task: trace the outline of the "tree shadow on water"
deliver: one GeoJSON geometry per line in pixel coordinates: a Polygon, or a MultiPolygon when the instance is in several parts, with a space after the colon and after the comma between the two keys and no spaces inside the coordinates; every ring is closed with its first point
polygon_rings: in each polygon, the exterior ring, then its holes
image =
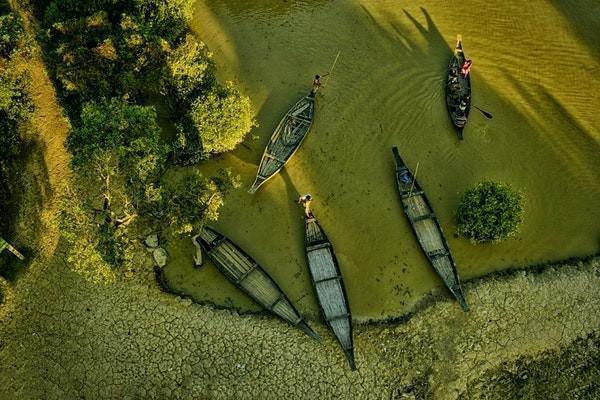
{"type": "Polygon", "coordinates": [[[589,49],[593,52],[596,57],[600,57],[600,3],[596,0],[551,0],[550,2],[557,10],[563,14],[570,23],[576,33],[583,41],[589,49]]]}
{"type": "Polygon", "coordinates": [[[425,59],[435,63],[445,70],[448,61],[452,54],[451,49],[434,22],[428,11],[424,7],[419,8],[425,19],[425,23],[421,23],[417,18],[405,9],[403,9],[403,13],[411,24],[410,25],[403,22],[390,12],[383,12],[386,19],[392,21],[390,24],[391,31],[385,28],[372,12],[363,5],[360,6],[371,22],[373,26],[377,27],[380,34],[389,41],[395,44],[394,48],[398,53],[399,57],[403,59],[403,63],[407,62],[413,64],[422,64],[425,59]],[[414,40],[413,27],[420,33],[420,38],[425,40],[427,46],[421,46],[414,40]]]}

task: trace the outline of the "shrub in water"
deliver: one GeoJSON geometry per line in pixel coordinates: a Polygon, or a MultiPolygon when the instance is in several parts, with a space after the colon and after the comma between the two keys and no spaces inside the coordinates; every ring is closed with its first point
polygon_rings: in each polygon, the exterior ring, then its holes
{"type": "Polygon", "coordinates": [[[521,194],[505,184],[486,181],[465,192],[457,213],[458,221],[457,229],[459,233],[479,243],[491,241],[501,241],[515,234],[523,216],[523,203],[521,194]]]}

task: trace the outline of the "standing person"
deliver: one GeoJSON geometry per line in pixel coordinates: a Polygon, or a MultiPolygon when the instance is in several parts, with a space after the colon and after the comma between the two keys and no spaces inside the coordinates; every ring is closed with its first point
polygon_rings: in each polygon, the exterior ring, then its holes
{"type": "Polygon", "coordinates": [[[311,93],[310,92],[311,96],[314,96],[319,88],[322,86],[321,79],[321,78],[326,76],[330,74],[328,73],[322,76],[317,74],[314,79],[313,81],[311,93]]]}
{"type": "Polygon", "coordinates": [[[461,68],[461,73],[465,79],[468,75],[470,71],[472,65],[472,61],[470,60],[465,60],[461,68]]]}
{"type": "Polygon", "coordinates": [[[304,195],[300,196],[297,203],[303,205],[305,213],[305,217],[307,218],[311,218],[313,217],[312,213],[310,209],[310,204],[312,201],[312,197],[309,193],[304,195]]]}

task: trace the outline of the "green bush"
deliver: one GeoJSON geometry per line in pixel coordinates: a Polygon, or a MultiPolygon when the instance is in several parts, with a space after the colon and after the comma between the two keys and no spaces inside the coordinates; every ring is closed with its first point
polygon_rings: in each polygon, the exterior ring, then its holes
{"type": "Polygon", "coordinates": [[[0,67],[0,159],[6,159],[17,154],[21,143],[20,134],[20,127],[29,120],[33,111],[33,104],[30,94],[30,77],[26,74],[17,72],[9,65],[7,69],[0,67]]]}
{"type": "Polygon", "coordinates": [[[131,156],[139,157],[149,153],[157,153],[161,151],[159,143],[160,129],[157,123],[157,116],[154,107],[148,106],[142,106],[130,104],[120,99],[113,99],[97,102],[89,102],[84,105],[80,116],[81,120],[80,124],[73,130],[68,139],[67,146],[73,155],[72,163],[76,167],[83,165],[99,153],[107,151],[118,150],[119,154],[126,157],[131,156]]]}
{"type": "Polygon", "coordinates": [[[127,207],[132,203],[135,209],[146,206],[159,200],[160,196],[157,192],[157,184],[164,170],[166,159],[166,149],[160,142],[160,129],[157,123],[154,107],[132,105],[118,99],[95,103],[87,103],[82,109],[80,125],[73,130],[67,141],[67,146],[73,155],[72,163],[77,172],[97,183],[111,199],[119,199],[116,209],[122,212],[128,212],[127,207]],[[109,194],[113,192],[121,193],[119,196],[109,194]]]}
{"type": "Polygon", "coordinates": [[[185,176],[177,181],[166,185],[166,193],[163,208],[165,212],[167,225],[177,233],[190,233],[208,221],[213,221],[217,219],[219,210],[224,203],[224,195],[232,188],[240,187],[239,177],[233,176],[230,170],[219,170],[219,176],[210,179],[197,172],[185,176]]]}
{"type": "Polygon", "coordinates": [[[164,79],[167,92],[175,96],[179,104],[183,104],[189,106],[193,96],[198,94],[202,89],[208,88],[214,85],[213,65],[206,47],[202,42],[198,42],[193,35],[188,34],[183,42],[172,51],[168,58],[166,63],[167,69],[164,79]]]}
{"type": "Polygon", "coordinates": [[[8,14],[0,16],[0,57],[9,58],[18,47],[20,41],[23,37],[23,28],[22,23],[19,17],[12,13],[8,13],[8,14]]]}
{"type": "Polygon", "coordinates": [[[220,153],[234,149],[255,124],[251,111],[249,98],[241,94],[229,84],[227,86],[217,88],[197,99],[192,104],[189,117],[193,123],[194,130],[200,137],[203,148],[206,153],[220,153]]]}
{"type": "Polygon", "coordinates": [[[502,241],[516,233],[523,216],[523,200],[521,194],[515,191],[508,185],[500,183],[485,181],[466,191],[458,209],[458,223],[457,228],[458,232],[476,242],[502,241]]]}

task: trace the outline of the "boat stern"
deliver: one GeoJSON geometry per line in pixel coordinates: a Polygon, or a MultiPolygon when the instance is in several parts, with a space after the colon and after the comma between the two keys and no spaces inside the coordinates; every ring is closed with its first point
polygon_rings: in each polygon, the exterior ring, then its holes
{"type": "Polygon", "coordinates": [[[356,371],[357,368],[356,367],[353,349],[344,349],[344,352],[349,364],[352,371],[356,371]]]}
{"type": "Polygon", "coordinates": [[[203,227],[200,232],[200,233],[193,237],[194,242],[198,244],[203,251],[207,253],[213,248],[213,242],[222,236],[212,229],[207,227],[203,227]]]}
{"type": "Polygon", "coordinates": [[[306,334],[315,340],[319,342],[323,341],[322,340],[320,336],[304,321],[302,321],[297,324],[297,327],[303,331],[306,334]]]}
{"type": "Polygon", "coordinates": [[[459,304],[461,308],[464,312],[468,312],[469,311],[469,307],[467,303],[463,293],[460,287],[458,291],[452,291],[452,293],[456,299],[459,304]]]}
{"type": "Polygon", "coordinates": [[[253,194],[255,193],[262,184],[264,181],[257,178],[249,189],[248,188],[248,193],[253,194]]]}

